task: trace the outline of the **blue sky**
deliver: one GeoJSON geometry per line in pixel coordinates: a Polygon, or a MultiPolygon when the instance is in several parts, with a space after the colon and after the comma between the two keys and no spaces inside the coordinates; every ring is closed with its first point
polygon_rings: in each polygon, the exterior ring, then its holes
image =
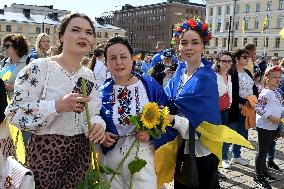
{"type": "MultiPolygon", "coordinates": [[[[13,3],[23,4],[36,5],[53,5],[55,9],[58,9],[74,11],[84,13],[93,18],[99,15],[105,11],[109,11],[117,8],[114,8],[120,5],[129,4],[135,6],[158,3],[162,2],[166,2],[168,0],[0,0],[0,8],[3,8],[5,4],[9,6],[13,3]]],[[[191,2],[198,3],[202,3],[202,0],[191,0],[191,2]]]]}

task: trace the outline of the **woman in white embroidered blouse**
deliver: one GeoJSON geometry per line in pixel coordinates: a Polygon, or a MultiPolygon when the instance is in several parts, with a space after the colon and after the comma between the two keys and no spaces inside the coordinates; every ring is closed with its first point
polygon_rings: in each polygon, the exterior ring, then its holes
{"type": "MultiPolygon", "coordinates": [[[[231,77],[228,73],[229,69],[231,68],[232,62],[232,55],[231,53],[227,51],[222,51],[224,52],[219,53],[217,58],[217,62],[215,68],[216,73],[217,77],[218,90],[219,94],[219,104],[222,123],[224,125],[228,125],[228,110],[232,102],[232,86],[231,77]]],[[[222,153],[222,167],[225,168],[229,168],[230,166],[229,162],[226,160],[228,160],[228,156],[229,144],[225,143],[223,144],[222,153]]]]}
{"type": "Polygon", "coordinates": [[[65,17],[62,21],[59,27],[59,38],[61,45],[62,53],[56,56],[45,59],[38,59],[31,63],[21,71],[17,78],[15,85],[15,94],[5,112],[8,119],[19,128],[28,130],[34,133],[30,141],[27,160],[31,170],[33,171],[37,188],[75,188],[75,183],[79,180],[83,179],[88,168],[90,160],[89,139],[97,143],[102,143],[105,138],[105,123],[99,115],[101,105],[101,101],[95,88],[95,80],[91,71],[87,68],[80,65],[80,61],[85,54],[90,52],[94,42],[94,34],[95,30],[92,22],[86,15],[75,13],[65,17]],[[84,112],[84,102],[88,102],[90,107],[91,122],[93,127],[88,140],[84,133],[84,126],[86,122],[86,117],[84,112]],[[82,79],[86,79],[88,98],[84,98],[82,94],[82,87],[81,83],[82,79]]]}

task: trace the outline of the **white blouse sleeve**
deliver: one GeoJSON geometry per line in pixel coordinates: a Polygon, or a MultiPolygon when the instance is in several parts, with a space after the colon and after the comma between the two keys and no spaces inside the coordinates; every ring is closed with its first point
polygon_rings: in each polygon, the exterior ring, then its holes
{"type": "MultiPolygon", "coordinates": [[[[101,118],[100,113],[100,112],[102,105],[101,98],[100,98],[97,90],[96,87],[93,87],[91,92],[89,96],[91,99],[88,103],[88,105],[90,116],[91,121],[90,119],[92,125],[96,123],[100,124],[102,125],[104,130],[105,130],[106,126],[105,121],[101,118]]],[[[88,74],[85,75],[89,78],[86,79],[90,81],[95,84],[93,85],[95,86],[97,85],[96,81],[91,71],[87,71],[88,74]]],[[[88,133],[88,129],[86,123],[87,119],[86,118],[85,111],[84,114],[84,120],[83,129],[86,135],[88,133]]]]}
{"type": "Polygon", "coordinates": [[[271,94],[270,96],[269,91],[265,90],[266,91],[262,91],[259,96],[257,105],[256,106],[256,113],[261,116],[265,118],[269,118],[267,117],[270,116],[272,111],[271,111],[267,105],[271,99],[271,94]]]}
{"type": "Polygon", "coordinates": [[[187,118],[176,115],[175,116],[175,123],[173,127],[174,128],[178,130],[181,135],[182,138],[185,139],[189,139],[189,120],[187,118]]]}
{"type": "Polygon", "coordinates": [[[45,81],[48,76],[48,64],[47,60],[42,59],[38,59],[25,67],[21,70],[17,76],[14,87],[15,91],[11,101],[5,111],[6,116],[11,123],[15,125],[21,129],[27,129],[33,131],[43,127],[48,127],[54,119],[58,114],[55,108],[55,99],[49,101],[41,99],[43,95],[42,93],[45,85],[45,81]]]}

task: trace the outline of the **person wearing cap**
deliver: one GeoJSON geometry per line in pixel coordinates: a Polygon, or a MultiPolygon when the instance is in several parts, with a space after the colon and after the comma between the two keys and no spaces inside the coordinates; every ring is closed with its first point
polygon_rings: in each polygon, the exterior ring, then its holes
{"type": "Polygon", "coordinates": [[[165,48],[165,46],[163,42],[161,41],[159,41],[158,43],[157,41],[156,50],[159,52],[153,56],[151,64],[151,67],[155,66],[156,64],[162,61],[161,56],[162,55],[165,48]]]}
{"type": "Polygon", "coordinates": [[[153,71],[151,75],[160,85],[164,87],[166,85],[173,75],[177,66],[174,66],[176,65],[172,63],[172,61],[174,57],[174,50],[172,49],[167,49],[165,50],[164,50],[162,55],[161,56],[162,61],[158,63],[153,67],[153,71]]]}

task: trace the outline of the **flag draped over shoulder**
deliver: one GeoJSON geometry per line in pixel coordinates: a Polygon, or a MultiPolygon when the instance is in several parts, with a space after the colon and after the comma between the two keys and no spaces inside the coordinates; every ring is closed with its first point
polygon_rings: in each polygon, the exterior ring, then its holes
{"type": "Polygon", "coordinates": [[[221,125],[221,121],[219,109],[217,80],[216,82],[216,75],[211,67],[212,63],[204,59],[201,60],[204,66],[199,68],[185,84],[184,86],[180,87],[180,83],[186,68],[185,63],[180,63],[174,77],[170,81],[165,90],[171,99],[176,105],[181,113],[189,120],[190,124],[200,135],[200,141],[207,149],[218,157],[221,162],[222,158],[222,150],[223,142],[226,142],[241,145],[253,149],[254,147],[243,137],[236,132],[224,125],[221,125]],[[180,93],[178,92],[180,88],[182,88],[180,93]]]}
{"type": "Polygon", "coordinates": [[[2,68],[0,72],[0,79],[1,77],[3,81],[9,81],[9,80],[12,75],[13,70],[14,72],[15,66],[16,65],[10,65],[10,66],[2,68]]]}
{"type": "Polygon", "coordinates": [[[284,27],[283,27],[279,34],[280,37],[283,38],[284,38],[284,27]]]}
{"type": "Polygon", "coordinates": [[[264,33],[265,30],[267,30],[268,19],[268,15],[267,14],[264,20],[262,29],[261,33],[264,33]]]}

